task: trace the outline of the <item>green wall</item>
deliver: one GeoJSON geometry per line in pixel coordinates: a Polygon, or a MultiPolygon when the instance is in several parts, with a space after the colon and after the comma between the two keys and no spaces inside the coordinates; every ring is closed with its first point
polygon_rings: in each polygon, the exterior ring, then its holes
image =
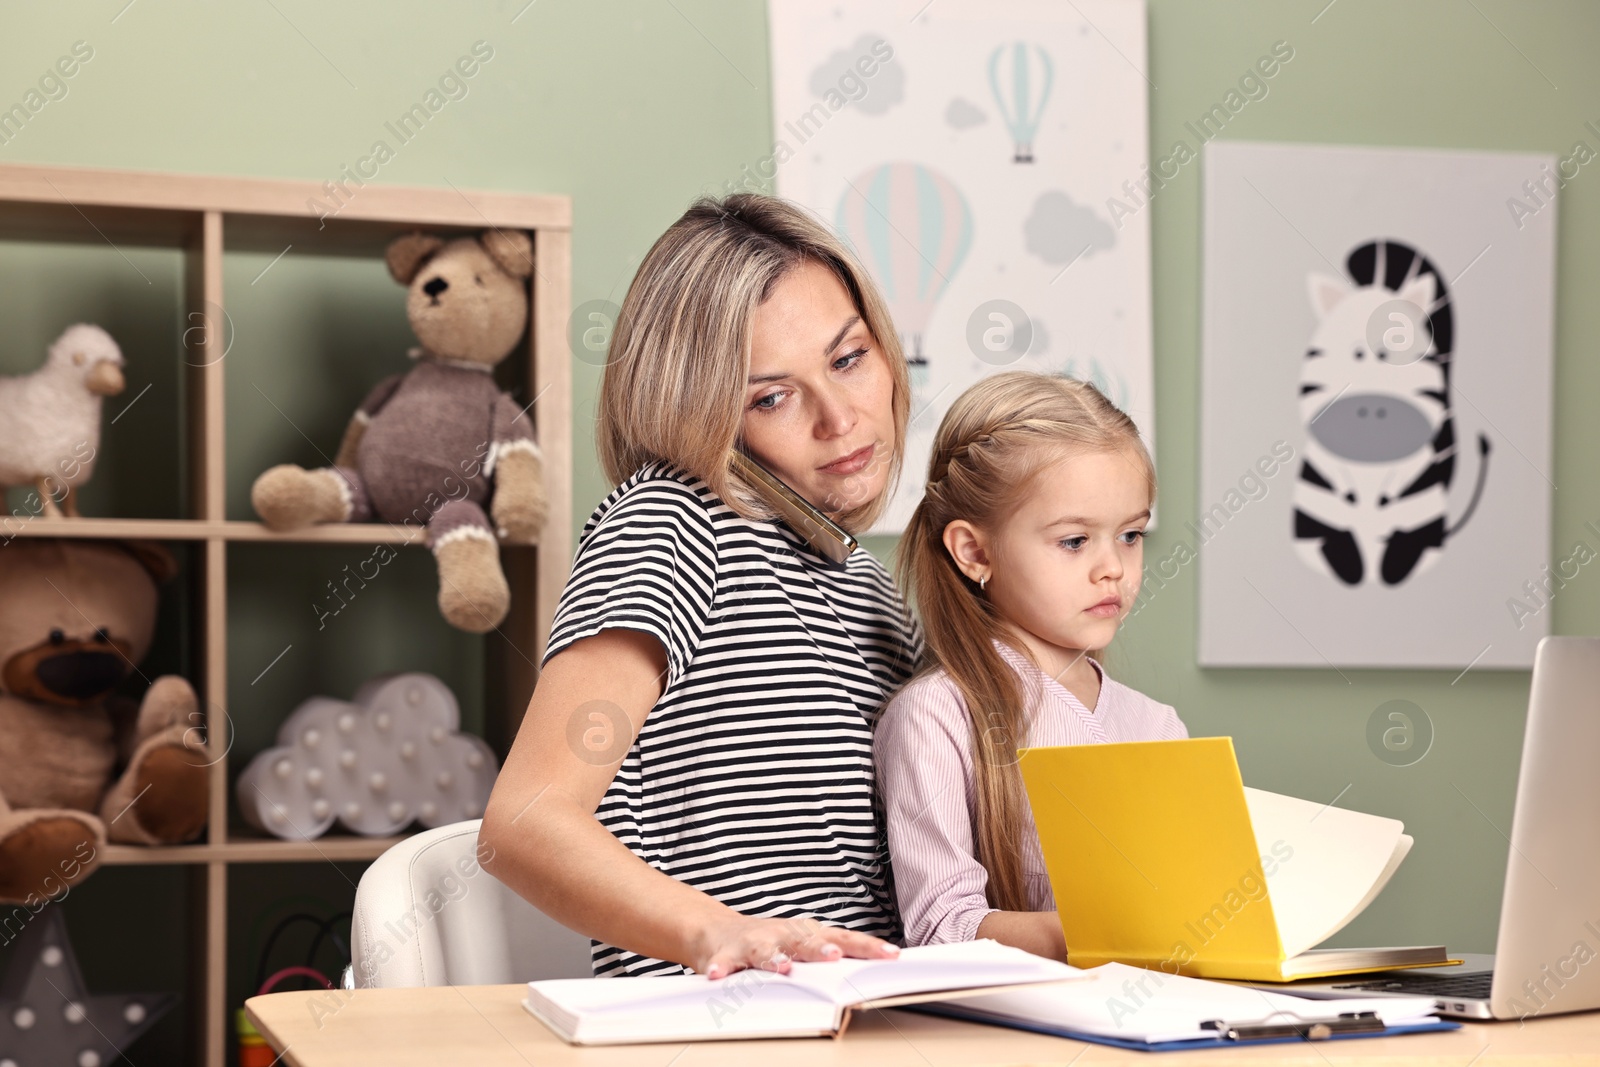
{"type": "MultiPolygon", "coordinates": [[[[696,194],[719,191],[772,147],[764,5],[757,2],[348,3],[103,2],[8,9],[0,42],[0,106],[16,100],[79,39],[95,54],[18,136],[0,146],[1,161],[327,180],[357,157],[479,39],[495,52],[467,88],[381,170],[381,182],[570,194],[575,204],[574,301],[620,299],[642,254],[696,194]]],[[[1444,941],[1461,950],[1492,950],[1527,691],[1527,672],[1206,670],[1196,668],[1196,584],[1191,566],[1137,617],[1110,656],[1115,676],[1177,707],[1195,734],[1232,733],[1250,784],[1402,818],[1419,843],[1391,887],[1338,941],[1348,944],[1444,941]],[[1388,699],[1409,699],[1427,712],[1436,734],[1427,757],[1404,769],[1381,762],[1366,745],[1367,717],[1388,699]]],[[[1151,2],[1149,63],[1152,155],[1160,155],[1278,39],[1290,41],[1297,56],[1223,133],[1226,138],[1568,152],[1600,115],[1600,8],[1591,3],[1302,1],[1151,2]]],[[[256,281],[268,257],[232,260],[225,284],[237,342],[229,362],[229,513],[246,517],[248,481],[272,461],[316,462],[310,439],[329,450],[368,382],[402,362],[408,338],[398,291],[375,263],[290,255],[256,281]]],[[[236,552],[232,668],[238,757],[269,743],[278,719],[308,693],[347,694],[367,673],[422,662],[459,686],[469,722],[481,721],[480,643],[435,624],[427,567],[404,567],[320,634],[308,606],[326,580],[368,552],[355,546],[312,553],[236,552]],[[255,688],[245,684],[288,643],[296,646],[255,688]]],[[[176,358],[182,330],[177,256],[160,250],[114,249],[91,242],[64,249],[0,244],[0,372],[27,370],[66,323],[89,318],[111,328],[134,360],[130,388],[153,388],[107,435],[104,466],[85,503],[90,514],[176,515],[176,358]]],[[[1166,555],[1197,502],[1200,173],[1189,166],[1153,202],[1157,418],[1164,525],[1148,543],[1152,560],[1166,555]]],[[[1562,557],[1600,511],[1600,427],[1587,411],[1600,386],[1593,347],[1600,178],[1584,168],[1560,204],[1553,551],[1562,557]]],[[[146,951],[169,957],[175,872],[106,872],[69,902],[90,982],[138,982],[121,960],[146,951]]],[[[265,914],[291,900],[347,901],[346,869],[252,868],[233,926],[241,996],[265,914]]],[[[593,459],[592,424],[597,369],[575,360],[576,528],[608,488],[593,459]]],[[[1550,607],[1555,632],[1600,633],[1600,581],[1585,572],[1550,607]]],[[[154,669],[185,669],[183,642],[173,635],[151,655],[154,669]]],[[[171,1049],[181,1031],[167,1024],[145,1041],[171,1049]]],[[[145,977],[177,989],[175,963],[145,977]]],[[[887,559],[894,540],[871,537],[867,547],[887,559]]]]}
{"type": "MultiPolygon", "coordinates": [[[[1193,734],[1232,734],[1247,784],[1328,802],[1402,819],[1418,843],[1386,892],[1337,939],[1336,945],[1444,943],[1460,951],[1493,951],[1529,682],[1527,671],[1452,671],[1200,670],[1195,664],[1198,608],[1193,567],[1136,619],[1112,663],[1129,682],[1177,706],[1193,734]],[[1412,767],[1393,767],[1374,756],[1365,739],[1369,715],[1394,698],[1411,701],[1425,711],[1435,730],[1432,750],[1412,767]]],[[[1288,40],[1297,51],[1263,100],[1251,103],[1224,131],[1227,138],[1554,152],[1565,156],[1580,138],[1600,149],[1584,122],[1600,119],[1600,77],[1591,55],[1600,34],[1600,8],[1590,3],[1393,3],[1314,0],[1308,3],[1155,3],[1151,5],[1152,151],[1161,155],[1273,40],[1288,40]]],[[[1582,172],[1561,195],[1558,236],[1552,560],[1564,557],[1583,533],[1583,523],[1600,517],[1600,429],[1588,412],[1600,388],[1592,341],[1599,321],[1590,294],[1600,282],[1600,180],[1582,172]]],[[[1198,510],[1200,175],[1189,168],[1152,203],[1158,463],[1168,515],[1182,521],[1198,510]]],[[[1550,609],[1552,633],[1600,634],[1600,580],[1585,574],[1561,591],[1550,609]]],[[[1166,556],[1182,522],[1173,521],[1149,543],[1150,559],[1166,556]]]]}

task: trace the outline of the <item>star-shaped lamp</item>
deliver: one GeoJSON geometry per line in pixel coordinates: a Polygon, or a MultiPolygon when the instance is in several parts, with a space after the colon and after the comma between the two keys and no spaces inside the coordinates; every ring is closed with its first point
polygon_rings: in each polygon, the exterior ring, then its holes
{"type": "Polygon", "coordinates": [[[103,1067],[114,1062],[125,1048],[177,1002],[175,993],[88,994],[68,938],[60,905],[50,905],[27,923],[16,943],[4,977],[0,979],[0,1067],[103,1067]]]}

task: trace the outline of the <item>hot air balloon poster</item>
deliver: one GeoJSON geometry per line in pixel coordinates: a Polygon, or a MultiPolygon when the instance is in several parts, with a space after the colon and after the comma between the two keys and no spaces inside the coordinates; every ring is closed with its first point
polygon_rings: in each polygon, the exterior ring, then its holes
{"type": "Polygon", "coordinates": [[[1600,547],[1600,529],[1579,531],[1584,540],[1550,557],[1552,357],[1555,203],[1532,204],[1525,191],[1556,159],[1544,155],[1216,141],[1204,153],[1201,505],[1184,538],[1199,551],[1200,663],[1207,666],[1428,667],[1453,670],[1531,667],[1535,645],[1550,627],[1549,605],[1600,547]]]}
{"type": "Polygon", "coordinates": [[[1066,6],[1046,0],[860,0],[831,6],[798,0],[769,0],[775,136],[772,152],[726,186],[770,190],[805,205],[839,234],[866,266],[885,295],[912,372],[912,419],[900,488],[873,533],[898,534],[922,493],[932,435],[952,401],[981,377],[1011,368],[1063,374],[1093,381],[1136,420],[1154,452],[1148,211],[1114,212],[1109,202],[1148,174],[1144,10],[1141,0],[1082,0],[1066,6]]]}

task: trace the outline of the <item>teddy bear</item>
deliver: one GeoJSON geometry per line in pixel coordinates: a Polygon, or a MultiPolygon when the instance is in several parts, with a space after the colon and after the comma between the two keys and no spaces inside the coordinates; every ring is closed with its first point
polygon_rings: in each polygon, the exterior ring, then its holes
{"type": "Polygon", "coordinates": [[[138,703],[116,692],[150,648],[158,609],[158,584],[176,574],[176,562],[166,549],[155,543],[17,537],[0,549],[0,901],[30,904],[60,895],[97,868],[107,842],[145,845],[178,844],[195,839],[206,825],[209,770],[197,696],[187,681],[174,675],[154,679],[138,703]]]}
{"type": "Polygon", "coordinates": [[[379,520],[425,530],[439,576],[438,606],[446,621],[465,632],[484,633],[500,625],[509,610],[510,592],[499,559],[499,542],[534,544],[549,514],[542,459],[527,412],[497,386],[492,370],[523,339],[528,320],[533,247],[526,232],[491,229],[477,236],[445,238],[416,232],[398,237],[386,248],[386,264],[393,278],[407,288],[406,315],[421,346],[410,353],[417,365],[378,383],[351,418],[332,466],[309,470],[287,463],[264,471],[252,486],[252,504],[265,526],[282,532],[316,524],[379,520]]]}

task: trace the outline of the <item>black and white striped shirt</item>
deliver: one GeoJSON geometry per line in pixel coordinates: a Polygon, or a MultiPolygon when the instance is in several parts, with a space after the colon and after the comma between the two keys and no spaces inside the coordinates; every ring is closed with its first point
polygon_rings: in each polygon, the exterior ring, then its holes
{"type": "MultiPolygon", "coordinates": [[[[696,476],[662,461],[636,471],[599,504],[585,525],[571,575],[558,605],[545,660],[573,642],[613,626],[650,632],[664,644],[668,668],[664,689],[598,807],[596,819],[644,861],[749,916],[809,918],[895,940],[900,937],[880,810],[876,804],[871,734],[884,700],[909,677],[922,650],[921,631],[882,564],[862,548],[839,566],[819,554],[786,523],[742,519],[696,476]]],[[[686,973],[682,966],[595,942],[592,956],[597,976],[686,973]]]]}

